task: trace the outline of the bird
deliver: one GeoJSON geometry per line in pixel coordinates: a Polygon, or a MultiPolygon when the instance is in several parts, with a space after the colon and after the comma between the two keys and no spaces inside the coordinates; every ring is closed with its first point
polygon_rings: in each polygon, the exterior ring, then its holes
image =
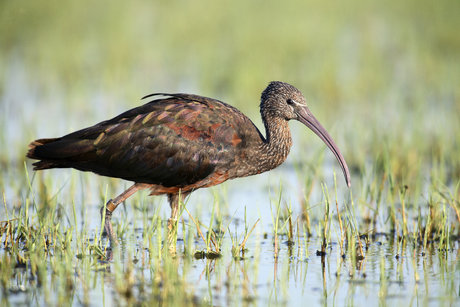
{"type": "Polygon", "coordinates": [[[151,195],[167,195],[171,209],[170,223],[177,221],[179,210],[179,202],[197,189],[211,187],[231,179],[255,175],[274,169],[285,161],[292,145],[292,140],[288,122],[292,120],[300,121],[314,132],[327,146],[335,156],[343,172],[347,186],[351,187],[350,175],[346,161],[329,134],[309,110],[305,97],[296,87],[282,81],[271,81],[261,94],[260,111],[265,130],[264,135],[249,118],[236,108],[219,100],[197,95],[181,93],[156,93],[145,96],[141,99],[151,99],[148,103],[129,110],[113,118],[57,138],[42,138],[30,142],[27,157],[38,161],[33,164],[35,171],[56,168],[72,168],[82,171],[89,171],[103,176],[120,178],[134,183],[117,197],[108,201],[101,209],[105,230],[111,242],[117,242],[111,223],[112,212],[131,195],[140,190],[149,189],[151,195]]]}

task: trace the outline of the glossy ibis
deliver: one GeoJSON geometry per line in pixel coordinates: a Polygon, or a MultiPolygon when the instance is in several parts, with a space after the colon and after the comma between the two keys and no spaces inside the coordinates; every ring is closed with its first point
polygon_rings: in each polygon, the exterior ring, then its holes
{"type": "Polygon", "coordinates": [[[143,98],[159,97],[143,105],[127,111],[111,119],[58,138],[40,139],[33,141],[26,156],[40,161],[34,163],[34,171],[53,168],[73,168],[83,171],[89,171],[105,176],[121,178],[135,183],[117,197],[106,204],[106,216],[105,229],[111,241],[116,240],[111,225],[111,215],[118,205],[138,190],[149,188],[152,195],[167,194],[171,208],[170,222],[177,219],[179,201],[196,189],[216,185],[230,179],[258,174],[272,169],[284,162],[290,150],[292,143],[288,121],[294,119],[303,123],[322,139],[337,158],[344,174],[347,185],[350,186],[350,176],[346,162],[330,136],[311,113],[301,92],[292,85],[281,82],[271,82],[261,95],[260,111],[265,128],[265,137],[257,128],[248,117],[235,108],[221,101],[196,95],[184,94],[168,94],[160,93],[148,95],[143,98]]]}

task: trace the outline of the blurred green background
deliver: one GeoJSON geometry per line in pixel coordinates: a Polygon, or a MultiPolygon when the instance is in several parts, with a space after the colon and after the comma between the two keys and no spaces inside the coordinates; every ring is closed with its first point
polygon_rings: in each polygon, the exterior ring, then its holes
{"type": "MultiPolygon", "coordinates": [[[[369,160],[375,165],[384,150],[392,159],[391,165],[394,176],[418,178],[421,170],[428,174],[432,165],[438,163],[444,165],[441,181],[455,183],[460,173],[459,151],[460,109],[460,1],[245,1],[71,1],[4,1],[0,1],[0,73],[2,162],[22,161],[28,142],[34,138],[57,136],[111,117],[128,108],[140,104],[139,97],[152,92],[189,92],[217,98],[233,104],[252,117],[258,126],[262,128],[258,113],[259,95],[269,81],[279,80],[291,83],[303,91],[310,103],[311,110],[333,135],[355,173],[362,172],[369,160]]],[[[309,133],[307,138],[295,141],[297,148],[307,148],[313,137],[309,133]]],[[[313,146],[323,146],[318,141],[313,146]]]]}

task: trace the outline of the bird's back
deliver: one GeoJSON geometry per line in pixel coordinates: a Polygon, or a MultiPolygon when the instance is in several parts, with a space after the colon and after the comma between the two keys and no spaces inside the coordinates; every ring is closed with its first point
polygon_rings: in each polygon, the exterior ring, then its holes
{"type": "Polygon", "coordinates": [[[40,160],[34,164],[35,169],[60,168],[72,167],[84,171],[91,171],[102,175],[166,187],[183,187],[190,186],[194,188],[213,185],[237,176],[237,164],[244,160],[250,148],[263,141],[263,137],[251,121],[237,109],[220,101],[196,95],[180,94],[154,94],[145,97],[157,95],[166,96],[125,112],[111,119],[56,139],[40,139],[31,143],[27,157],[40,160]]]}

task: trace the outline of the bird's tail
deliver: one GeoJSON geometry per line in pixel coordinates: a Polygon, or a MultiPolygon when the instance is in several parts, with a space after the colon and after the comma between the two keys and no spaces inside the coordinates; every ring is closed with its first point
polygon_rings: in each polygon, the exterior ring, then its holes
{"type": "Polygon", "coordinates": [[[35,170],[41,170],[53,168],[58,168],[73,167],[68,163],[71,161],[79,160],[78,157],[89,149],[84,142],[76,142],[62,138],[47,138],[45,139],[37,139],[29,144],[29,150],[26,156],[29,158],[39,160],[41,160],[33,164],[35,170]]]}
{"type": "Polygon", "coordinates": [[[48,138],[46,139],[39,139],[32,141],[29,145],[29,150],[27,153],[26,157],[32,159],[43,160],[34,163],[34,170],[40,170],[52,168],[56,167],[54,162],[49,160],[46,160],[46,158],[41,151],[43,150],[39,149],[46,144],[51,143],[57,140],[56,138],[48,138]]]}

